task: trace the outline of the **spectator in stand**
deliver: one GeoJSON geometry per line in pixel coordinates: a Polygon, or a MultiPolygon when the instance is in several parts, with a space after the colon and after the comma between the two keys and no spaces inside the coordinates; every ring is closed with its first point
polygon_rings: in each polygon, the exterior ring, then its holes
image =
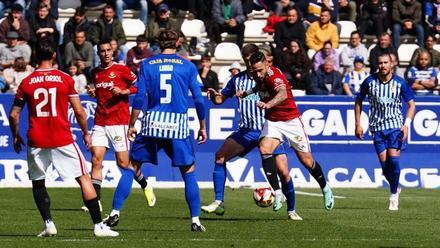
{"type": "Polygon", "coordinates": [[[333,48],[332,45],[331,41],[325,41],[324,44],[323,48],[316,53],[313,57],[313,70],[316,71],[320,68],[319,67],[323,65],[325,60],[328,58],[332,59],[334,63],[334,68],[335,70],[339,70],[339,55],[336,49],[333,48]]]}
{"type": "Polygon", "coordinates": [[[280,67],[282,62],[281,60],[282,54],[288,50],[290,46],[290,41],[296,39],[300,41],[302,47],[306,44],[304,39],[306,31],[299,18],[298,11],[295,7],[288,9],[287,14],[287,19],[284,21],[277,24],[275,28],[274,39],[276,46],[274,50],[275,66],[280,67]]]}
{"type": "MultiPolygon", "coordinates": [[[[38,7],[37,12],[32,15],[29,22],[30,26],[30,37],[29,44],[34,52],[36,45],[40,40],[45,39],[49,39],[53,41],[53,44],[57,45],[59,40],[59,33],[56,26],[55,20],[49,14],[49,6],[42,2],[38,7]]],[[[36,59],[32,55],[31,61],[31,65],[36,65],[37,63],[36,59]]],[[[28,13],[32,12],[29,9],[28,13]]]]}
{"type": "Polygon", "coordinates": [[[425,13],[425,33],[436,36],[434,35],[439,35],[440,31],[440,0],[436,0],[426,1],[427,0],[423,1],[425,5],[424,7],[425,13]]]}
{"type": "Polygon", "coordinates": [[[72,64],[76,66],[86,75],[88,79],[91,79],[91,71],[93,64],[93,60],[94,56],[93,51],[93,46],[90,41],[86,41],[86,31],[79,30],[75,32],[73,41],[68,42],[64,49],[64,57],[66,65],[70,65],[72,64]]]}
{"type": "Polygon", "coordinates": [[[115,0],[115,4],[116,14],[119,20],[122,22],[123,18],[123,10],[126,9],[133,9],[138,10],[140,11],[139,18],[146,26],[148,19],[148,5],[147,0],[115,0]]]}
{"type": "Polygon", "coordinates": [[[179,36],[179,37],[176,44],[176,54],[181,57],[187,60],[191,60],[189,58],[189,47],[187,43],[186,38],[183,32],[181,31],[178,32],[179,36]]]}
{"type": "Polygon", "coordinates": [[[352,0],[340,0],[338,1],[339,7],[338,20],[346,20],[354,22],[356,21],[357,11],[356,13],[357,4],[356,6],[356,1],[352,0]]]}
{"type": "Polygon", "coordinates": [[[422,8],[420,3],[416,0],[395,0],[393,3],[392,17],[393,23],[392,29],[393,39],[393,43],[394,47],[398,47],[400,43],[400,36],[403,34],[415,34],[417,38],[417,44],[421,47],[423,46],[424,38],[424,28],[423,30],[421,15],[422,17],[422,8]]]}
{"type": "Polygon", "coordinates": [[[358,19],[357,26],[362,38],[365,34],[378,36],[383,33],[387,31],[389,24],[389,15],[388,11],[387,2],[383,0],[368,0],[361,6],[360,14],[358,19]]]}
{"type": "Polygon", "coordinates": [[[83,7],[78,7],[75,11],[74,16],[69,18],[64,27],[63,37],[63,41],[64,47],[68,43],[74,39],[75,32],[78,31],[84,31],[88,41],[88,33],[93,24],[89,21],[88,20],[86,15],[86,11],[83,7]]]}
{"type": "Polygon", "coordinates": [[[201,60],[200,65],[201,63],[201,67],[198,71],[203,83],[202,92],[206,92],[208,88],[212,88],[218,91],[220,86],[219,84],[218,77],[217,73],[212,70],[211,69],[211,57],[207,55],[204,55],[201,60]]]}
{"type": "Polygon", "coordinates": [[[211,23],[211,16],[212,18],[211,12],[212,8],[213,0],[190,0],[192,1],[188,1],[188,8],[191,14],[192,14],[194,18],[204,21],[207,28],[210,25],[206,25],[207,23],[211,23]]]}
{"type": "Polygon", "coordinates": [[[395,55],[398,61],[397,49],[391,45],[391,37],[388,33],[384,32],[385,33],[380,34],[378,38],[378,42],[376,46],[370,51],[369,58],[370,72],[371,74],[376,72],[378,68],[378,63],[377,65],[378,58],[381,54],[385,54],[386,53],[395,55]]]}
{"type": "Polygon", "coordinates": [[[3,75],[5,82],[9,85],[9,89],[8,92],[14,94],[16,93],[18,87],[23,79],[29,75],[33,70],[33,68],[27,64],[24,58],[22,57],[17,57],[14,62],[14,64],[12,67],[8,68],[3,71],[3,75]]]}
{"type": "Polygon", "coordinates": [[[274,2],[271,8],[272,15],[273,14],[279,16],[284,16],[288,15],[288,11],[293,7],[294,7],[295,3],[293,0],[282,0],[274,2]]]}
{"type": "Polygon", "coordinates": [[[417,95],[432,95],[434,89],[437,85],[436,79],[437,77],[437,72],[435,68],[429,65],[429,61],[430,57],[429,53],[425,51],[422,51],[417,58],[417,62],[416,66],[411,66],[407,74],[407,80],[411,87],[417,95]]]}
{"type": "Polygon", "coordinates": [[[327,58],[324,63],[317,71],[313,72],[311,78],[310,83],[308,86],[307,94],[312,95],[342,95],[343,93],[342,80],[342,76],[339,72],[334,69],[335,63],[331,58],[327,58]]]}
{"type": "Polygon", "coordinates": [[[313,50],[318,51],[323,47],[325,41],[331,41],[333,48],[337,48],[339,45],[339,37],[337,28],[334,24],[330,22],[331,16],[331,11],[328,9],[322,9],[320,16],[319,21],[313,22],[308,29],[306,33],[306,44],[308,48],[313,50]]]}
{"type": "Polygon", "coordinates": [[[58,0],[30,0],[29,9],[28,7],[27,15],[27,19],[30,20],[33,18],[34,12],[35,14],[38,10],[41,3],[43,3],[48,6],[49,14],[49,15],[52,19],[56,20],[59,18],[58,7],[58,0]]]}
{"type": "Polygon", "coordinates": [[[360,55],[356,55],[354,59],[354,64],[353,69],[346,73],[343,78],[342,83],[343,81],[343,90],[346,95],[351,96],[352,96],[358,92],[362,83],[369,75],[369,73],[364,70],[364,57],[360,55]]]}
{"type": "Polygon", "coordinates": [[[430,57],[429,62],[429,66],[434,66],[432,67],[438,68],[440,65],[440,52],[434,49],[434,45],[438,42],[437,41],[436,37],[430,34],[431,35],[426,36],[425,43],[425,48],[421,47],[415,50],[414,54],[412,56],[410,64],[414,67],[417,63],[417,59],[419,55],[422,51],[425,51],[429,53],[430,57]]]}
{"type": "Polygon", "coordinates": [[[4,19],[0,24],[0,42],[7,43],[7,39],[6,36],[9,31],[14,31],[18,33],[18,40],[19,44],[23,44],[27,43],[30,38],[30,29],[28,23],[23,16],[23,7],[19,4],[15,4],[11,7],[11,11],[7,18],[4,19]]]}
{"type": "Polygon", "coordinates": [[[339,9],[338,0],[309,0],[305,1],[301,0],[296,3],[303,14],[303,24],[307,27],[313,23],[319,20],[321,15],[322,10],[326,9],[330,11],[331,22],[336,23],[338,19],[338,15],[339,9]]]}
{"type": "Polygon", "coordinates": [[[136,37],[136,46],[135,46],[128,51],[126,59],[126,65],[130,68],[132,72],[138,75],[139,70],[141,62],[145,59],[150,57],[154,55],[152,51],[148,48],[148,41],[145,35],[140,35],[136,37]]]}
{"type": "Polygon", "coordinates": [[[18,44],[18,33],[14,31],[9,31],[6,36],[7,40],[7,45],[2,47],[0,47],[0,66],[3,68],[8,68],[14,66],[14,62],[16,58],[21,57],[27,62],[25,63],[29,63],[31,54],[31,50],[27,44],[18,44]]]}
{"type": "Polygon", "coordinates": [[[11,6],[11,9],[14,4],[18,4],[21,5],[23,11],[26,7],[26,0],[18,0],[14,1],[6,0],[0,0],[0,17],[3,17],[5,14],[6,9],[10,8],[11,6]]]}
{"type": "MultiPolygon", "coordinates": [[[[229,72],[231,73],[231,77],[232,77],[236,75],[241,72],[241,66],[239,62],[237,61],[236,61],[232,63],[230,67],[229,72]]],[[[229,81],[228,79],[226,82],[229,81]]]]}
{"type": "Polygon", "coordinates": [[[308,84],[310,79],[311,62],[304,48],[299,40],[295,39],[290,42],[289,48],[287,52],[283,54],[283,60],[284,62],[281,68],[289,81],[293,89],[302,90],[306,90],[308,84]]]}
{"type": "Polygon", "coordinates": [[[211,41],[214,41],[216,44],[221,43],[222,39],[220,34],[224,32],[233,33],[237,35],[237,44],[241,50],[244,42],[244,28],[245,30],[244,22],[246,18],[243,13],[242,5],[240,0],[213,0],[212,15],[215,22],[212,27],[212,34],[211,41]]]}
{"type": "Polygon", "coordinates": [[[350,36],[350,39],[348,45],[343,48],[340,55],[342,64],[343,66],[346,71],[349,69],[353,69],[354,62],[354,58],[357,56],[362,56],[363,58],[367,58],[368,56],[368,51],[366,47],[361,42],[361,36],[359,31],[353,31],[350,36]]]}
{"type": "Polygon", "coordinates": [[[125,53],[121,50],[118,48],[118,44],[116,40],[115,39],[111,39],[110,44],[113,51],[113,61],[119,64],[125,64],[126,58],[126,53],[125,53]]]}
{"type": "Polygon", "coordinates": [[[267,12],[269,12],[270,8],[275,1],[276,3],[276,0],[242,0],[243,9],[245,10],[244,13],[247,14],[251,13],[254,10],[258,11],[263,10],[264,10],[267,12]]]}
{"type": "Polygon", "coordinates": [[[161,53],[157,38],[160,32],[160,31],[169,29],[173,30],[177,32],[181,29],[176,19],[170,17],[170,11],[168,5],[161,3],[157,8],[157,13],[156,18],[150,19],[146,27],[145,34],[150,44],[150,48],[155,55],[161,53]]]}
{"type": "Polygon", "coordinates": [[[75,84],[74,86],[76,91],[80,94],[86,94],[87,92],[86,86],[88,85],[86,77],[82,72],[82,71],[78,65],[74,63],[70,63],[69,65],[68,63],[68,72],[70,76],[74,79],[75,84]]]}
{"type": "MultiPolygon", "coordinates": [[[[113,6],[107,4],[102,11],[102,15],[99,16],[95,23],[92,27],[90,31],[90,39],[93,45],[97,44],[102,40],[108,39],[112,39],[116,41],[118,49],[120,49],[125,56],[128,50],[125,45],[126,41],[126,36],[122,26],[122,24],[119,20],[115,18],[115,12],[113,6]]],[[[98,57],[97,59],[97,52],[94,60],[95,64],[100,62],[98,57]]]]}

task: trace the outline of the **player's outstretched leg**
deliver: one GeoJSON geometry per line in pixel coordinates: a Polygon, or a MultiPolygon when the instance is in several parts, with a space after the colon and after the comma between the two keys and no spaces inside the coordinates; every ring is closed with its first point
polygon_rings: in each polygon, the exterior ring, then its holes
{"type": "Polygon", "coordinates": [[[181,174],[185,184],[185,198],[190,210],[191,218],[191,231],[196,232],[204,232],[205,228],[200,222],[199,218],[200,214],[200,198],[199,189],[194,170],[194,165],[190,166],[180,167],[181,174]]]}
{"type": "Polygon", "coordinates": [[[399,156],[389,156],[387,157],[386,166],[387,174],[389,175],[390,193],[391,191],[389,206],[389,210],[393,211],[397,211],[399,208],[399,181],[400,173],[399,156]]]}
{"type": "Polygon", "coordinates": [[[135,173],[133,169],[129,168],[125,169],[126,168],[120,168],[121,172],[121,177],[115,190],[113,199],[112,210],[110,214],[104,221],[107,226],[114,227],[119,223],[120,211],[126,199],[129,195],[131,191],[133,181],[135,173]]]}
{"type": "Polygon", "coordinates": [[[262,166],[268,181],[275,193],[275,199],[273,205],[273,211],[279,211],[282,207],[282,202],[284,198],[282,191],[279,185],[278,175],[277,172],[275,163],[275,159],[273,154],[261,154],[262,160],[262,166]]]}
{"type": "Polygon", "coordinates": [[[140,185],[144,193],[147,203],[149,207],[153,207],[155,205],[156,201],[156,197],[153,190],[152,186],[149,185],[145,178],[145,177],[139,168],[136,172],[135,178],[134,178],[136,182],[140,185]]]}
{"type": "Polygon", "coordinates": [[[33,186],[32,190],[35,203],[37,207],[44,222],[44,226],[42,231],[36,237],[45,237],[54,236],[57,234],[57,230],[51,216],[50,207],[50,198],[47,192],[44,179],[42,180],[38,180],[32,181],[33,186]]]}
{"type": "Polygon", "coordinates": [[[224,215],[225,210],[224,207],[224,190],[226,179],[226,165],[221,163],[216,162],[215,165],[213,174],[213,178],[215,197],[215,201],[210,204],[206,206],[202,206],[201,210],[207,213],[214,213],[218,215],[224,215]]]}
{"type": "Polygon", "coordinates": [[[99,209],[99,205],[97,196],[90,179],[88,175],[84,175],[77,178],[76,179],[79,184],[80,184],[82,192],[83,199],[85,206],[89,209],[89,213],[94,224],[94,235],[97,237],[115,237],[119,235],[119,233],[112,230],[102,222],[101,213],[99,209]]]}

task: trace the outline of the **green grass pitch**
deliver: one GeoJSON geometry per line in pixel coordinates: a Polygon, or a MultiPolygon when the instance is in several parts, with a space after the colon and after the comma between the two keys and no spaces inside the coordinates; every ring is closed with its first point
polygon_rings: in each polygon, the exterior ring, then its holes
{"type": "MultiPolygon", "coordinates": [[[[31,189],[0,189],[0,247],[89,247],[235,247],[440,247],[440,190],[403,189],[400,199],[400,209],[397,213],[388,211],[388,191],[384,189],[334,189],[335,195],[346,197],[336,199],[335,209],[327,213],[323,208],[322,197],[297,194],[296,199],[297,210],[303,221],[287,221],[286,209],[276,213],[270,208],[259,208],[254,204],[251,189],[226,190],[226,211],[224,216],[208,215],[202,213],[201,219],[207,230],[207,233],[191,233],[188,210],[185,202],[183,189],[156,189],[157,203],[154,208],[148,208],[140,189],[134,189],[124,207],[119,225],[115,229],[121,233],[118,238],[93,238],[92,226],[89,215],[80,210],[82,203],[79,189],[48,189],[52,202],[52,214],[59,233],[56,237],[43,239],[35,237],[42,227],[42,222],[33,201],[31,189]]],[[[103,189],[104,215],[110,211],[113,189],[103,189]]],[[[211,203],[213,193],[210,189],[201,190],[202,204],[211,203]]],[[[319,193],[318,189],[296,189],[302,192],[319,193]]]]}

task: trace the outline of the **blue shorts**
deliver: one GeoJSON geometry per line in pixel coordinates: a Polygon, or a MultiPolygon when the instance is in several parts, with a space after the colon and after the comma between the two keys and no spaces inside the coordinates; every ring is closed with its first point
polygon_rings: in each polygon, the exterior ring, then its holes
{"type": "MultiPolygon", "coordinates": [[[[244,157],[242,156],[244,156],[253,149],[258,146],[261,131],[253,129],[247,129],[241,128],[243,129],[239,129],[231,134],[228,138],[232,139],[245,148],[245,151],[238,156],[244,157]]],[[[274,150],[273,154],[275,155],[286,154],[285,148],[284,147],[284,143],[282,143],[274,150]]]]}
{"type": "Polygon", "coordinates": [[[374,144],[376,151],[378,154],[384,151],[389,148],[393,148],[395,149],[402,150],[405,148],[406,144],[402,140],[403,133],[400,129],[394,128],[396,129],[391,129],[380,131],[373,132],[373,136],[374,144]]]}
{"type": "Polygon", "coordinates": [[[172,161],[172,166],[189,166],[193,165],[195,161],[194,150],[193,145],[189,135],[186,139],[180,140],[175,140],[138,135],[134,141],[131,148],[130,153],[130,159],[131,159],[139,163],[151,163],[157,165],[158,163],[158,158],[157,154],[159,150],[163,149],[167,155],[172,161]]]}

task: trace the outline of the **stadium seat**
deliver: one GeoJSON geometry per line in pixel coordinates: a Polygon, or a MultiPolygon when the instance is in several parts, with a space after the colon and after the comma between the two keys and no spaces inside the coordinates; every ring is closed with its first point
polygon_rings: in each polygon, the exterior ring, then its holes
{"type": "Polygon", "coordinates": [[[266,21],[264,20],[249,20],[244,22],[245,28],[244,35],[245,37],[260,38],[264,38],[268,37],[268,34],[267,33],[263,33],[263,28],[265,27],[266,23],[266,21]]]}
{"type": "Polygon", "coordinates": [[[190,37],[206,37],[207,35],[204,23],[203,22],[203,21],[196,19],[192,19],[194,20],[184,20],[184,21],[181,26],[181,30],[187,38],[190,37]]]}
{"type": "Polygon", "coordinates": [[[338,53],[338,57],[340,55],[342,51],[347,45],[348,44],[339,44],[339,47],[336,49],[338,53]]]}
{"type": "MultiPolygon", "coordinates": [[[[377,45],[375,44],[371,44],[369,47],[367,52],[368,56],[368,58],[370,54],[372,49],[377,45]]],[[[364,59],[365,65],[369,65],[369,59],[366,59],[365,61],[364,59]]]]}
{"type": "Polygon", "coordinates": [[[222,42],[217,45],[215,49],[214,56],[216,60],[225,60],[240,61],[241,59],[241,53],[239,48],[237,44],[230,42],[222,42]]]}
{"type": "Polygon", "coordinates": [[[440,52],[440,44],[436,44],[435,46],[434,44],[434,49],[440,52]]]}
{"type": "Polygon", "coordinates": [[[400,65],[408,65],[414,52],[419,46],[415,44],[401,44],[398,49],[398,53],[399,61],[400,65]]]}
{"type": "Polygon", "coordinates": [[[225,85],[227,83],[226,81],[230,75],[230,74],[229,70],[230,66],[222,66],[218,71],[217,76],[218,74],[218,79],[221,85],[225,85]]]}
{"type": "Polygon", "coordinates": [[[312,60],[314,55],[315,55],[316,51],[312,50],[314,49],[309,49],[307,52],[307,54],[310,60],[312,60]]]}
{"type": "Polygon", "coordinates": [[[145,24],[139,19],[123,19],[122,24],[124,31],[127,37],[135,37],[139,35],[144,34],[145,30],[145,24]]]}
{"type": "Polygon", "coordinates": [[[340,37],[340,42],[348,42],[350,37],[351,32],[357,30],[356,24],[354,22],[350,21],[339,21],[337,22],[341,27],[341,29],[339,37],[340,37]]]}
{"type": "Polygon", "coordinates": [[[57,20],[56,21],[60,28],[60,37],[63,37],[64,33],[64,27],[67,22],[68,22],[69,18],[60,18],[57,20]]]}
{"type": "Polygon", "coordinates": [[[130,49],[134,47],[134,45],[135,47],[137,43],[134,41],[128,41],[127,43],[126,41],[125,47],[126,45],[127,49],[130,49]]]}

